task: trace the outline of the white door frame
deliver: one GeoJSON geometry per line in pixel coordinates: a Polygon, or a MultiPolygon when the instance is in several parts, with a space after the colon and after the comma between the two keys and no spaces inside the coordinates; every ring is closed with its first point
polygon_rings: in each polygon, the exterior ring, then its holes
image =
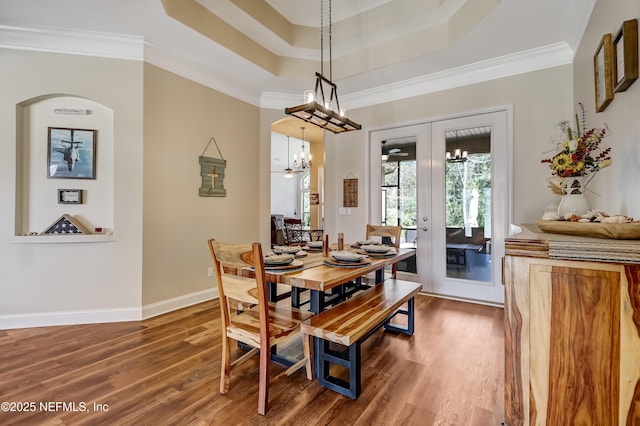
{"type": "Polygon", "coordinates": [[[513,106],[507,105],[443,117],[421,123],[376,130],[369,132],[370,164],[370,204],[369,209],[370,223],[381,223],[381,195],[379,189],[381,185],[381,141],[395,137],[410,135],[418,135],[416,146],[418,162],[418,177],[424,168],[430,169],[427,188],[423,181],[418,184],[418,246],[417,257],[418,275],[415,280],[422,283],[424,291],[447,297],[499,305],[504,301],[501,260],[504,255],[504,239],[507,238],[512,217],[513,147],[513,106]],[[444,133],[447,129],[491,125],[492,129],[491,145],[492,165],[492,283],[457,282],[446,278],[446,250],[431,251],[433,247],[445,247],[444,209],[432,212],[431,199],[444,199],[444,164],[445,152],[444,133]],[[429,236],[420,243],[421,229],[424,224],[421,219],[426,216],[428,220],[426,225],[429,236]]]}

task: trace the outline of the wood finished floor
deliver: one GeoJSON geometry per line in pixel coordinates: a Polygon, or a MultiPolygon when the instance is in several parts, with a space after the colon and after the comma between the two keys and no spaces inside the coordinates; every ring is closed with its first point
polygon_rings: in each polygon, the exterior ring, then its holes
{"type": "Polygon", "coordinates": [[[326,389],[306,379],[303,369],[276,382],[270,389],[269,410],[266,417],[257,414],[258,357],[247,362],[232,373],[230,393],[223,395],[219,393],[220,361],[220,314],[217,300],[208,302],[140,322],[21,329],[0,331],[0,401],[14,403],[12,408],[34,401],[36,411],[20,413],[0,411],[0,424],[94,425],[98,424],[121,425],[246,425],[261,424],[294,425],[498,425],[503,421],[504,363],[504,330],[502,309],[419,295],[416,299],[416,332],[412,338],[378,332],[366,341],[362,348],[362,395],[355,401],[326,389]],[[76,407],[51,405],[48,413],[39,404],[50,401],[74,403],[76,407]],[[94,411],[94,403],[101,404],[109,411],[94,411]]]}

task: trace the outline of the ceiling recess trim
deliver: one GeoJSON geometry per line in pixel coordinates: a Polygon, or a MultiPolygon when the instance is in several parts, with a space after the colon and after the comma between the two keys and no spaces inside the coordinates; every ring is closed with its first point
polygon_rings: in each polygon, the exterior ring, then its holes
{"type": "MultiPolygon", "coordinates": [[[[356,109],[426,94],[484,82],[554,67],[572,64],[575,52],[567,43],[561,42],[542,47],[471,64],[386,85],[355,93],[347,94],[342,96],[342,103],[349,106],[350,111],[356,109]]],[[[260,100],[260,108],[279,109],[298,100],[299,95],[289,95],[278,93],[263,93],[260,100]]]]}
{"type": "MultiPolygon", "coordinates": [[[[259,93],[248,92],[245,88],[226,79],[213,75],[211,71],[156,46],[145,43],[142,37],[83,31],[66,31],[49,28],[28,28],[0,25],[0,48],[37,51],[136,60],[142,60],[258,107],[272,109],[282,109],[299,101],[299,94],[265,92],[259,93]]],[[[411,97],[564,65],[572,63],[575,53],[569,44],[562,42],[468,65],[390,84],[351,94],[342,94],[342,103],[349,106],[350,111],[386,102],[395,101],[411,97]]]]}

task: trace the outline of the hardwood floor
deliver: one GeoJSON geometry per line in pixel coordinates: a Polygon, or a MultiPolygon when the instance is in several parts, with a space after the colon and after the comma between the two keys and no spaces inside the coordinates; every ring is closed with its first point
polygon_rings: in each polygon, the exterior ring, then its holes
{"type": "Polygon", "coordinates": [[[321,387],[314,381],[308,381],[301,370],[276,382],[270,389],[269,409],[265,417],[257,415],[258,356],[233,371],[229,394],[219,394],[220,360],[220,314],[217,300],[208,302],[140,322],[37,328],[0,331],[0,402],[10,402],[10,409],[30,410],[25,412],[6,412],[6,403],[0,413],[0,424],[94,425],[99,424],[207,425],[212,424],[237,425],[260,424],[307,425],[499,425],[504,419],[504,329],[502,309],[419,295],[416,299],[416,331],[413,337],[376,332],[362,346],[362,393],[358,400],[353,400],[321,387]]]}

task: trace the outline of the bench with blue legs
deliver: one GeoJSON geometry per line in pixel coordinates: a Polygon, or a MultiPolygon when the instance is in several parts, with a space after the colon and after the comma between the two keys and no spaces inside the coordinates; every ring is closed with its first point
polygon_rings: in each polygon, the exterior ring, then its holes
{"type": "MultiPolygon", "coordinates": [[[[383,327],[388,331],[412,335],[414,330],[414,297],[422,288],[422,284],[394,279],[388,279],[367,290],[301,323],[301,332],[305,335],[303,340],[305,355],[314,359],[316,377],[321,385],[356,400],[361,390],[361,344],[376,331],[383,327]],[[348,371],[349,381],[344,380],[331,374],[331,365],[340,365],[348,371]],[[406,326],[392,323],[393,318],[398,314],[406,316],[406,326]]],[[[313,378],[311,372],[307,372],[309,379],[313,378]]]]}

